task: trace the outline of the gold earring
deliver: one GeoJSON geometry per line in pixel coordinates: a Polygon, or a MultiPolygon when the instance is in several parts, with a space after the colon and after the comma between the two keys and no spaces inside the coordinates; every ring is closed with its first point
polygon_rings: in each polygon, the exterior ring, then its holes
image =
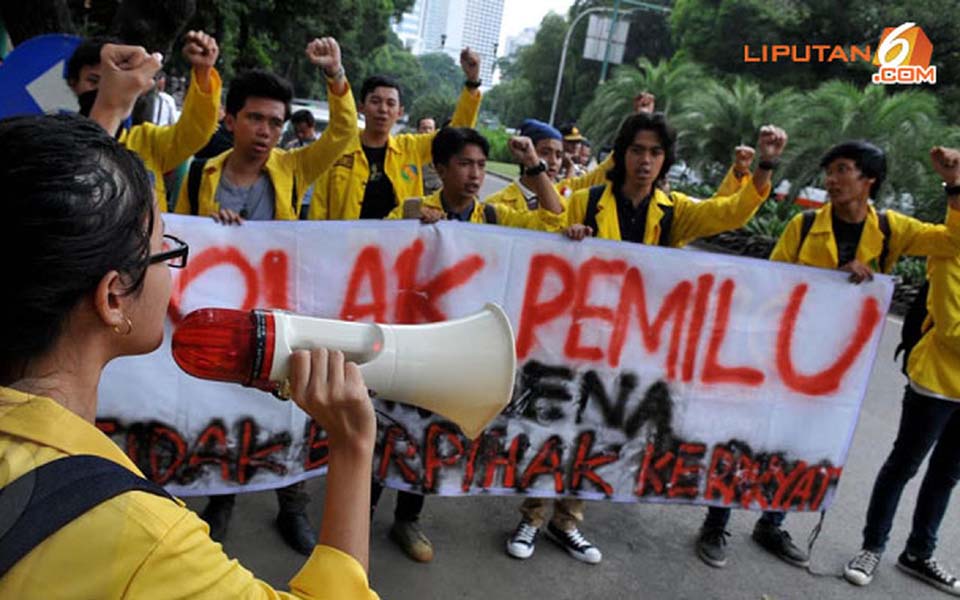
{"type": "Polygon", "coordinates": [[[133,326],[132,322],[129,317],[124,317],[127,327],[126,331],[122,332],[119,325],[114,326],[113,331],[120,335],[126,336],[131,334],[133,330],[133,326]]]}

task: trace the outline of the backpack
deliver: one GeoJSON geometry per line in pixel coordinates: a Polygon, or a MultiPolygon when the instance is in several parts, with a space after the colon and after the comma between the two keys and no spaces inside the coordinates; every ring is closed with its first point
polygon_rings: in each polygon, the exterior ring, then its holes
{"type": "Polygon", "coordinates": [[[912,302],[904,317],[901,332],[901,340],[895,350],[894,358],[895,362],[901,353],[903,353],[901,370],[906,376],[909,356],[913,348],[932,327],[924,331],[923,326],[927,316],[926,302],[929,291],[929,281],[925,281],[912,302]]]}
{"type": "MultiPolygon", "coordinates": [[[[208,159],[200,159],[194,158],[189,167],[187,182],[187,192],[190,209],[190,214],[195,216],[199,214],[199,191],[204,167],[208,159]]],[[[297,213],[297,203],[298,197],[297,190],[296,177],[294,177],[293,182],[291,203],[295,214],[297,213]]],[[[301,219],[304,216],[300,215],[301,219]]]]}
{"type": "MultiPolygon", "coordinates": [[[[889,253],[889,240],[891,232],[888,215],[884,209],[877,212],[879,227],[883,236],[882,250],[879,259],[879,271],[884,272],[889,253]]],[[[814,223],[817,209],[809,209],[802,212],[802,219],[800,240],[797,249],[798,255],[814,223]]]]}
{"type": "Polygon", "coordinates": [[[107,459],[90,455],[75,455],[54,460],[24,474],[0,489],[0,514],[7,525],[0,534],[0,579],[21,559],[37,546],[60,529],[93,508],[116,496],[129,491],[142,491],[173,500],[172,496],[158,485],[107,459]]]}
{"type": "Polygon", "coordinates": [[[488,224],[492,224],[496,225],[498,221],[495,206],[491,204],[484,204],[483,209],[484,223],[488,224]]]}
{"type": "MultiPolygon", "coordinates": [[[[586,212],[583,224],[592,228],[594,237],[597,235],[598,229],[596,218],[598,210],[598,205],[607,184],[598,184],[589,188],[588,203],[587,202],[586,212]]],[[[658,245],[664,247],[671,247],[670,238],[672,223],[674,212],[674,206],[664,205],[659,205],[663,213],[660,220],[661,233],[658,245]]]]}

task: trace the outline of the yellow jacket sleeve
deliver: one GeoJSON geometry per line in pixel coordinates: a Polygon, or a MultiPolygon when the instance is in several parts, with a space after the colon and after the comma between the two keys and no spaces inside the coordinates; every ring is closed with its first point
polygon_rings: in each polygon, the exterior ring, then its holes
{"type": "MultiPolygon", "coordinates": [[[[156,187],[161,190],[163,174],[175,168],[205,146],[216,131],[222,83],[219,74],[214,68],[210,70],[210,90],[202,90],[193,72],[180,117],[175,124],[167,126],[158,126],[146,123],[131,128],[121,140],[126,147],[139,155],[153,172],[158,182],[156,187]]],[[[166,211],[166,198],[161,196],[158,190],[158,199],[162,209],[166,211]]]]}
{"type": "Polygon", "coordinates": [[[944,224],[927,223],[894,211],[886,211],[891,231],[889,244],[891,257],[902,255],[940,257],[952,257],[960,253],[960,211],[949,209],[944,224]]]}
{"type": "MultiPolygon", "coordinates": [[[[482,95],[479,90],[471,90],[465,87],[460,94],[455,110],[450,123],[450,127],[461,127],[474,128],[478,117],[482,95]]],[[[436,134],[437,133],[415,134],[409,136],[415,140],[415,146],[418,164],[423,165],[432,163],[432,142],[436,134]]]]}
{"type": "Polygon", "coordinates": [[[258,579],[236,560],[232,560],[224,554],[221,546],[209,538],[206,525],[193,513],[181,508],[183,515],[146,556],[127,588],[127,598],[158,598],[173,584],[181,597],[218,599],[225,598],[277,599],[374,599],[378,596],[369,589],[366,576],[360,564],[350,556],[330,547],[318,546],[290,583],[291,593],[283,592],[258,579]]]}
{"type": "Polygon", "coordinates": [[[554,232],[561,230],[565,221],[564,213],[558,214],[542,208],[532,211],[518,211],[504,204],[493,204],[497,217],[497,224],[502,226],[554,232]]]}
{"type": "Polygon", "coordinates": [[[336,95],[328,84],[328,100],[330,107],[330,123],[319,139],[307,146],[290,151],[283,157],[291,162],[301,196],[312,183],[317,190],[322,183],[317,181],[346,151],[349,145],[358,135],[356,106],[351,89],[347,83],[347,90],[341,95],[336,95]]]}
{"type": "Polygon", "coordinates": [[[798,263],[800,239],[803,216],[801,213],[794,216],[789,222],[782,233],[770,255],[770,260],[791,263],[798,263]]]}
{"type": "Polygon", "coordinates": [[[696,239],[739,228],[746,224],[770,192],[769,183],[763,191],[758,190],[752,183],[733,195],[713,198],[707,201],[695,201],[682,194],[674,192],[670,195],[674,199],[675,209],[674,219],[671,231],[671,244],[678,247],[696,239]]]}
{"type": "Polygon", "coordinates": [[[566,178],[557,183],[556,187],[559,189],[563,187],[576,191],[598,185],[606,182],[606,173],[614,167],[613,156],[612,151],[605,159],[593,169],[582,176],[566,178]]]}
{"type": "Polygon", "coordinates": [[[578,224],[583,224],[586,214],[586,209],[589,198],[589,188],[576,191],[571,197],[564,213],[565,221],[562,225],[563,228],[578,224]]]}
{"type": "Polygon", "coordinates": [[[932,318],[933,329],[921,338],[909,355],[908,372],[911,380],[926,388],[946,397],[960,398],[960,257],[943,258],[931,257],[928,261],[928,279],[930,283],[930,292],[927,299],[928,327],[932,318]]]}
{"type": "Polygon", "coordinates": [[[716,191],[714,197],[730,196],[736,193],[752,181],[752,174],[748,174],[742,177],[738,178],[734,172],[733,167],[730,167],[720,185],[716,191]]]}

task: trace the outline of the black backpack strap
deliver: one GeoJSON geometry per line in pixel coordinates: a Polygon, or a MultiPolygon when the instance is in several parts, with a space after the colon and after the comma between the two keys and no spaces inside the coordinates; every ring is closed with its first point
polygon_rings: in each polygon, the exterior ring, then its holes
{"type": "Polygon", "coordinates": [[[195,158],[190,164],[187,183],[187,191],[190,209],[190,214],[195,216],[199,214],[199,191],[204,167],[208,159],[199,159],[195,158]]]}
{"type": "Polygon", "coordinates": [[[488,224],[492,224],[496,225],[498,221],[496,210],[494,205],[490,204],[483,204],[483,210],[484,222],[488,224]]]}
{"type": "Polygon", "coordinates": [[[889,256],[891,230],[887,210],[881,210],[877,212],[879,227],[883,236],[882,249],[878,266],[881,273],[886,272],[886,264],[889,256]]]}
{"type": "Polygon", "coordinates": [[[64,526],[98,505],[120,494],[130,491],[142,491],[173,499],[162,487],[133,473],[119,464],[97,456],[77,455],[52,461],[24,474],[0,490],[0,578],[21,559],[37,546],[64,526]]]}
{"type": "Polygon", "coordinates": [[[802,212],[802,218],[800,238],[796,251],[798,255],[814,223],[816,215],[816,210],[812,209],[809,209],[802,212]]]}
{"type": "MultiPolygon", "coordinates": [[[[658,245],[664,247],[671,247],[671,231],[674,214],[675,205],[670,205],[658,204],[662,212],[659,224],[661,232],[658,245]]],[[[673,197],[671,191],[671,199],[673,197]]]]}
{"type": "Polygon", "coordinates": [[[600,184],[589,187],[588,200],[583,224],[591,228],[595,237],[598,233],[597,216],[599,202],[603,194],[606,184],[600,184]]]}

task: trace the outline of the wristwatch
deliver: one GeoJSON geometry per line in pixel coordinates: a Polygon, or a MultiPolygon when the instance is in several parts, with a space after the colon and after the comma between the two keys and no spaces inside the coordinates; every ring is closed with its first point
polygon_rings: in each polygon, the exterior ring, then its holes
{"type": "Polygon", "coordinates": [[[944,190],[947,196],[960,195],[960,184],[954,185],[948,185],[945,181],[943,183],[944,190]]]}
{"type": "Polygon", "coordinates": [[[540,159],[537,165],[530,167],[524,169],[524,175],[531,177],[536,176],[547,171],[547,165],[546,160],[540,159]]]}
{"type": "Polygon", "coordinates": [[[481,87],[482,83],[481,78],[476,80],[464,80],[464,86],[471,89],[475,89],[481,87]]]}

